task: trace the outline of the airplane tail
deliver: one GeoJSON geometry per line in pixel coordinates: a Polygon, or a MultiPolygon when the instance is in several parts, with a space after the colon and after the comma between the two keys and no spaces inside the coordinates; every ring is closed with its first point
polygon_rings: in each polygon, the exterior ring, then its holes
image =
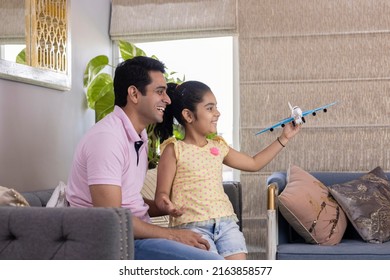
{"type": "Polygon", "coordinates": [[[293,108],[291,104],[290,103],[289,101],[288,103],[289,107],[292,112],[293,108]]]}

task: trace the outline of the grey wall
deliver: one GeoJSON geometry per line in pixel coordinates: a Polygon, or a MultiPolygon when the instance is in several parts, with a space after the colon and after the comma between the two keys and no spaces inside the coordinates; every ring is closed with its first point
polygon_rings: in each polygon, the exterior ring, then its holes
{"type": "Polygon", "coordinates": [[[111,43],[108,34],[111,0],[87,0],[77,1],[73,0],[71,4],[71,17],[70,22],[72,46],[72,89],[68,91],[61,91],[0,79],[0,185],[7,187],[12,187],[20,191],[41,189],[55,187],[61,180],[66,182],[75,147],[81,137],[94,122],[94,112],[86,109],[84,92],[82,86],[83,72],[86,64],[92,57],[102,53],[111,56],[111,43]]]}

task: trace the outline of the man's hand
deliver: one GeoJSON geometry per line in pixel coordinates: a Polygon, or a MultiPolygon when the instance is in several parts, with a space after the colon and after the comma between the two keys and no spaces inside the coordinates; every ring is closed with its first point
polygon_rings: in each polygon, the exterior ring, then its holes
{"type": "Polygon", "coordinates": [[[209,250],[210,246],[207,240],[203,239],[201,235],[197,233],[190,230],[184,229],[170,229],[170,237],[169,239],[177,241],[197,248],[205,250],[209,250]]]}
{"type": "Polygon", "coordinates": [[[166,228],[151,224],[145,222],[134,216],[132,216],[132,220],[134,233],[134,237],[137,239],[152,238],[162,238],[172,240],[191,246],[205,250],[209,250],[210,246],[207,240],[203,239],[201,235],[190,230],[184,229],[180,229],[166,228]]]}

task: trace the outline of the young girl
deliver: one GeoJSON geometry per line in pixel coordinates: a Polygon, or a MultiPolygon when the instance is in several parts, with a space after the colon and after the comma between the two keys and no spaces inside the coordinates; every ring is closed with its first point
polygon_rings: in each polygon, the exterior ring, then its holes
{"type": "Polygon", "coordinates": [[[228,146],[222,137],[216,136],[210,139],[206,136],[217,133],[217,124],[220,113],[217,108],[216,98],[208,86],[198,81],[187,81],[180,85],[169,83],[167,91],[172,103],[165,110],[163,123],[157,125],[155,131],[162,141],[166,139],[160,146],[161,155],[158,167],[157,188],[155,195],[155,201],[158,208],[170,215],[170,227],[190,229],[201,234],[210,243],[210,250],[222,255],[226,259],[246,259],[247,250],[244,237],[237,224],[237,219],[232,206],[223,189],[222,164],[245,171],[258,171],[270,162],[299,130],[299,126],[286,125],[278,138],[266,148],[252,157],[238,151],[228,146]],[[183,140],[177,140],[173,135],[174,118],[184,129],[185,135],[183,140]]]}

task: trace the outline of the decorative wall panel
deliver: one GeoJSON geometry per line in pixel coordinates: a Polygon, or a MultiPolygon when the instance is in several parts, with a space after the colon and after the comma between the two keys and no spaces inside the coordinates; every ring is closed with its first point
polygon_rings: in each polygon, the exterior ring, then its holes
{"type": "Polygon", "coordinates": [[[59,72],[66,73],[68,67],[67,63],[68,59],[67,55],[68,51],[67,49],[68,35],[67,10],[67,0],[28,0],[27,2],[29,7],[30,13],[26,13],[27,27],[31,32],[27,32],[27,40],[26,60],[28,65],[44,69],[48,69],[59,72]]]}

